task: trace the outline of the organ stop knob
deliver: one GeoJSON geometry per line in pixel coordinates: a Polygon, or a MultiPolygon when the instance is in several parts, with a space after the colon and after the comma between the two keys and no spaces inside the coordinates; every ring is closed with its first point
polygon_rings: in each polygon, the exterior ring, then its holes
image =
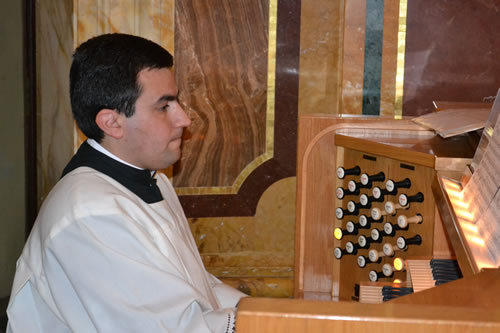
{"type": "Polygon", "coordinates": [[[399,197],[399,204],[402,206],[407,206],[409,203],[414,202],[420,202],[420,203],[424,201],[424,196],[422,192],[418,192],[418,193],[412,196],[408,196],[405,194],[401,194],[399,197]]]}
{"type": "Polygon", "coordinates": [[[360,189],[365,188],[371,188],[372,186],[372,184],[370,183],[366,185],[361,184],[361,183],[350,180],[348,183],[348,188],[350,192],[359,194],[360,189]]]}
{"type": "Polygon", "coordinates": [[[411,182],[409,178],[405,178],[404,180],[396,182],[394,180],[390,179],[386,182],[386,190],[393,194],[396,194],[398,189],[401,188],[410,188],[411,186],[411,182]]]}
{"type": "Polygon", "coordinates": [[[374,221],[372,217],[367,217],[367,216],[363,214],[359,216],[359,224],[361,228],[364,228],[369,229],[371,225],[372,221],[373,223],[374,221]]]}
{"type": "Polygon", "coordinates": [[[394,256],[395,252],[395,251],[399,251],[400,249],[397,245],[393,245],[389,243],[385,243],[383,246],[383,253],[387,256],[391,257],[394,256]]]}
{"type": "Polygon", "coordinates": [[[397,223],[400,228],[404,229],[408,227],[408,225],[413,223],[415,224],[419,224],[423,222],[423,218],[421,214],[417,214],[414,216],[409,218],[405,215],[399,215],[397,219],[397,223]]]}
{"type": "Polygon", "coordinates": [[[359,245],[349,241],[349,242],[346,243],[346,250],[348,254],[357,254],[357,250],[359,249],[359,245]]]}
{"type": "Polygon", "coordinates": [[[372,217],[374,221],[381,222],[382,217],[391,214],[385,211],[382,211],[378,208],[372,208],[371,213],[371,217],[372,217]]]}
{"type": "Polygon", "coordinates": [[[375,228],[371,230],[371,241],[376,243],[380,243],[385,235],[386,234],[382,235],[378,229],[375,228]]]}
{"type": "Polygon", "coordinates": [[[362,248],[369,248],[370,244],[373,242],[374,242],[370,237],[370,239],[363,235],[360,235],[358,238],[358,243],[361,249],[362,248]]]}
{"type": "Polygon", "coordinates": [[[371,282],[375,282],[379,280],[377,279],[384,277],[384,276],[383,272],[378,272],[374,270],[371,270],[369,273],[369,279],[371,282]]]}
{"type": "Polygon", "coordinates": [[[402,209],[408,209],[409,207],[409,205],[396,204],[392,203],[394,202],[388,201],[384,204],[384,208],[387,213],[388,214],[392,215],[396,214],[396,211],[402,209]]]}
{"type": "Polygon", "coordinates": [[[351,215],[357,215],[358,212],[350,212],[346,209],[344,209],[339,207],[337,208],[336,209],[336,215],[337,219],[342,220],[344,216],[351,215]]]}
{"type": "Polygon", "coordinates": [[[380,187],[376,186],[372,188],[372,196],[377,200],[383,202],[385,195],[394,194],[386,189],[381,189],[380,187]]]}
{"type": "Polygon", "coordinates": [[[385,179],[385,174],[382,172],[380,172],[374,175],[369,175],[365,173],[361,174],[360,178],[361,184],[366,185],[376,181],[384,181],[385,179]]]}
{"type": "Polygon", "coordinates": [[[382,199],[378,199],[373,196],[369,196],[365,194],[362,194],[360,197],[360,205],[365,208],[370,208],[371,206],[371,202],[380,202],[384,200],[382,199]]]}
{"type": "Polygon", "coordinates": [[[378,251],[374,249],[371,249],[368,254],[368,256],[371,262],[377,262],[381,257],[385,257],[387,255],[382,251],[378,251]]]}
{"type": "Polygon", "coordinates": [[[402,250],[406,250],[408,245],[421,245],[422,241],[422,239],[420,235],[418,234],[414,236],[414,237],[406,239],[405,237],[401,236],[397,238],[397,247],[402,250]]]}
{"type": "Polygon", "coordinates": [[[360,203],[357,203],[352,200],[349,200],[347,203],[347,209],[349,212],[357,215],[359,212],[360,207],[361,207],[360,203]]]}
{"type": "Polygon", "coordinates": [[[391,236],[392,237],[394,236],[396,231],[401,230],[405,230],[397,225],[393,225],[392,223],[388,222],[387,221],[384,225],[384,231],[387,236],[391,236]]]}
{"type": "Polygon", "coordinates": [[[359,193],[359,188],[357,191],[353,192],[350,191],[348,187],[348,189],[344,189],[343,187],[338,187],[336,190],[336,196],[338,199],[342,199],[347,195],[358,195],[359,193]]]}
{"type": "Polygon", "coordinates": [[[337,176],[339,179],[343,179],[348,175],[360,175],[361,170],[359,166],[355,166],[355,167],[349,169],[345,169],[342,167],[337,168],[337,176]]]}

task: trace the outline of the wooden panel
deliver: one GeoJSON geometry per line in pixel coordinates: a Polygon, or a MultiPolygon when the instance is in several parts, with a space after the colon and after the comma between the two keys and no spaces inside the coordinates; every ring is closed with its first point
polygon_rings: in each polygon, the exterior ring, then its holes
{"type": "Polygon", "coordinates": [[[381,144],[375,141],[369,141],[352,137],[351,136],[337,135],[336,140],[337,145],[353,149],[359,149],[361,148],[365,151],[369,151],[373,154],[388,157],[393,157],[402,161],[423,165],[429,167],[434,167],[435,159],[434,155],[389,145],[385,144],[381,144]]]}
{"type": "Polygon", "coordinates": [[[297,300],[255,298],[246,298],[241,300],[238,310],[236,325],[236,332],[241,333],[271,332],[276,333],[328,332],[371,332],[375,333],[398,332],[412,333],[417,332],[498,332],[500,328],[500,310],[497,302],[496,306],[486,311],[482,308],[400,304],[389,302],[380,305],[366,304],[361,304],[353,302],[328,302],[297,300]]]}
{"type": "MultiPolygon", "coordinates": [[[[359,249],[356,255],[346,255],[340,259],[340,277],[339,284],[340,288],[339,299],[348,300],[354,296],[354,285],[362,281],[369,281],[369,271],[374,270],[381,273],[383,264],[392,264],[395,257],[405,258],[416,256],[432,256],[433,250],[435,207],[431,187],[435,172],[432,168],[416,164],[412,164],[396,159],[400,156],[397,152],[393,154],[395,158],[390,158],[376,155],[380,147],[376,147],[375,151],[371,149],[372,145],[365,140],[359,139],[359,150],[345,149],[344,162],[341,166],[347,169],[357,165],[361,168],[361,172],[370,175],[384,172],[386,180],[391,179],[397,182],[409,177],[412,187],[399,189],[396,196],[392,195],[385,196],[384,202],[373,202],[371,208],[380,208],[383,212],[385,202],[390,201],[397,204],[399,195],[403,193],[410,196],[422,191],[425,201],[421,203],[411,203],[408,210],[397,210],[397,215],[384,217],[380,222],[373,223],[369,229],[360,229],[358,235],[346,235],[341,241],[334,240],[334,245],[345,249],[346,242],[350,241],[356,244],[359,235],[365,235],[369,240],[371,229],[376,228],[383,233],[384,223],[389,222],[397,226],[397,216],[404,215],[411,217],[421,213],[424,223],[410,225],[407,230],[396,231],[395,235],[390,237],[384,237],[382,242],[371,244],[368,249],[359,249]],[[410,238],[418,234],[423,238],[421,246],[409,245],[407,251],[395,251],[394,257],[383,257],[380,263],[369,263],[363,268],[359,268],[356,260],[358,255],[368,256],[368,251],[374,249],[381,252],[385,243],[396,245],[396,239],[400,236],[410,238]]],[[[345,216],[342,220],[342,226],[343,230],[348,220],[358,224],[359,215],[363,214],[370,216],[371,209],[362,208],[357,216],[345,216]]],[[[359,182],[359,176],[347,176],[342,180],[337,180],[337,185],[347,189],[347,182],[351,180],[359,182]]],[[[342,200],[341,207],[345,209],[349,200],[359,203],[359,195],[348,195],[342,200]]],[[[380,278],[380,281],[391,281],[395,278],[405,281],[406,273],[397,271],[392,278],[380,278]]],[[[372,189],[361,189],[361,194],[372,195],[372,189]]],[[[373,185],[385,189],[385,181],[383,182],[374,182],[373,185]]],[[[337,139],[343,136],[336,135],[336,145],[342,145],[343,141],[337,139]]]]}
{"type": "Polygon", "coordinates": [[[444,226],[437,207],[435,208],[434,223],[434,231],[433,252],[432,257],[438,259],[443,259],[456,258],[456,256],[452,246],[450,240],[445,231],[445,227],[444,226]]]}

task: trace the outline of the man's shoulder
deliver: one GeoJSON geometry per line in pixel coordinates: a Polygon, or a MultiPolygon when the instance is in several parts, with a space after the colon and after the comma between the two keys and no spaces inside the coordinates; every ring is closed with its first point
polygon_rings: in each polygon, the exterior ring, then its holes
{"type": "Polygon", "coordinates": [[[100,200],[111,195],[126,195],[127,193],[126,189],[116,181],[104,174],[89,167],[79,167],[64,176],[54,187],[47,198],[47,200],[53,199],[53,198],[76,201],[74,203],[100,200]]]}
{"type": "Polygon", "coordinates": [[[49,220],[56,221],[66,218],[73,219],[78,219],[79,216],[93,214],[99,211],[112,211],[115,207],[118,201],[137,201],[138,198],[131,192],[110,177],[100,172],[88,167],[80,167],[67,174],[56,184],[42,204],[38,218],[38,220],[49,220]]]}

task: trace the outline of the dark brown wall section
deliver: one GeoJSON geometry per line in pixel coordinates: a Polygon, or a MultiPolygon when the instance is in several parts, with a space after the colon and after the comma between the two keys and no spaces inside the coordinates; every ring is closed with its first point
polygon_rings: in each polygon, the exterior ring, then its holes
{"type": "Polygon", "coordinates": [[[500,51],[500,2],[496,0],[464,0],[460,1],[450,0],[421,0],[417,1],[408,1],[407,29],[404,88],[403,115],[416,116],[433,111],[432,101],[481,102],[484,97],[495,96],[500,85],[500,62],[498,58],[500,51]]]}

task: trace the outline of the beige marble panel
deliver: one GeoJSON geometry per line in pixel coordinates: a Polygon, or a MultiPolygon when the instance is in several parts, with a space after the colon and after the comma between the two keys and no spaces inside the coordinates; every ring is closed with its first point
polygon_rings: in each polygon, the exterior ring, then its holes
{"type": "Polygon", "coordinates": [[[69,98],[69,70],[73,46],[72,15],[73,5],[71,0],[52,1],[48,0],[40,0],[36,2],[37,46],[37,139],[38,201],[39,205],[60,177],[62,170],[73,154],[74,137],[73,120],[71,113],[69,98]]]}
{"type": "Polygon", "coordinates": [[[296,177],[282,179],[274,184],[265,191],[260,200],[254,217],[231,217],[190,219],[191,228],[207,270],[219,277],[241,286],[242,290],[252,290],[252,295],[287,296],[293,295],[291,281],[293,275],[294,255],[295,223],[295,205],[296,177]]]}
{"type": "Polygon", "coordinates": [[[400,0],[385,0],[384,5],[384,20],[383,43],[382,62],[381,87],[380,116],[393,116],[395,112],[394,103],[395,105],[397,63],[398,57],[398,40],[399,18],[399,6],[400,0]]]}
{"type": "Polygon", "coordinates": [[[119,32],[137,35],[147,38],[154,41],[173,53],[174,45],[174,10],[175,0],[73,0],[74,4],[74,12],[77,28],[75,31],[75,46],[94,36],[106,33],[119,32]]]}
{"type": "Polygon", "coordinates": [[[302,0],[301,4],[300,59],[299,86],[299,114],[325,113],[334,114],[339,114],[342,79],[342,63],[344,12],[344,0],[302,0]]]}
{"type": "Polygon", "coordinates": [[[364,75],[364,56],[366,9],[366,0],[350,0],[345,2],[344,33],[344,43],[342,89],[342,96],[340,113],[345,114],[362,114],[362,109],[363,79],[364,75]]]}

